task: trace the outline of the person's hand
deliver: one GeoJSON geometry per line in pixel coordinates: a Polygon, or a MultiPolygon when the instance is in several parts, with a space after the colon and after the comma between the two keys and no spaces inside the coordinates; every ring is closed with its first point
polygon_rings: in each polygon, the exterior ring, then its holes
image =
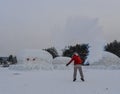
{"type": "Polygon", "coordinates": [[[66,64],[67,67],[69,64],[66,64]]]}

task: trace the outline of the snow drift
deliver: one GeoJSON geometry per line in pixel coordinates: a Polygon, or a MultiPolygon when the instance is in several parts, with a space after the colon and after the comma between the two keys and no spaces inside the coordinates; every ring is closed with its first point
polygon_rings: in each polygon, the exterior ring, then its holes
{"type": "Polygon", "coordinates": [[[52,55],[51,55],[46,51],[38,49],[26,49],[28,50],[24,50],[20,52],[19,52],[17,56],[18,64],[16,65],[11,66],[10,69],[23,70],[41,70],[39,69],[44,70],[49,70],[53,68],[52,63],[52,59],[53,61],[52,55]]]}
{"type": "MultiPolygon", "coordinates": [[[[68,63],[69,62],[71,58],[67,57],[57,57],[53,59],[51,55],[47,52],[42,50],[35,50],[31,49],[33,50],[26,50],[22,51],[17,55],[18,63],[16,65],[12,65],[8,68],[10,69],[19,70],[24,70],[22,71],[27,70],[54,70],[52,69],[59,70],[66,70],[73,69],[73,63],[71,64],[67,67],[66,68],[66,63],[68,63]]],[[[90,63],[90,65],[88,66],[84,66],[84,68],[88,68],[101,69],[120,69],[120,58],[113,54],[108,52],[103,51],[102,54],[102,58],[98,61],[91,64],[87,59],[85,63],[88,62],[90,63]]]]}
{"type": "Polygon", "coordinates": [[[96,68],[109,69],[120,69],[120,58],[117,56],[109,52],[105,52],[105,50],[102,54],[102,58],[97,62],[95,62],[89,66],[92,68],[96,68]]]}

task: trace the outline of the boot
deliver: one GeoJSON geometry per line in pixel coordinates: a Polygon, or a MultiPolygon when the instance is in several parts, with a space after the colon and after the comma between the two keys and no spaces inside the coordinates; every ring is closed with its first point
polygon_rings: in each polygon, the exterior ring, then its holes
{"type": "Polygon", "coordinates": [[[73,82],[76,81],[76,77],[75,79],[74,77],[73,82]]]}
{"type": "Polygon", "coordinates": [[[82,78],[81,79],[82,81],[86,81],[82,78]]]}

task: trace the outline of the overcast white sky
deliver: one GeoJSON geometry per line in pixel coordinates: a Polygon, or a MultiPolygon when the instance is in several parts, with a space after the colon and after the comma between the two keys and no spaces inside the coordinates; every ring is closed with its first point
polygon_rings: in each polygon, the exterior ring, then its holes
{"type": "MultiPolygon", "coordinates": [[[[120,1],[118,0],[0,0],[0,55],[5,55],[14,54],[20,50],[27,48],[41,49],[46,48],[53,46],[54,46],[55,37],[59,37],[58,32],[60,32],[65,31],[64,33],[60,33],[66,35],[70,36],[73,34],[68,32],[69,28],[68,27],[72,26],[67,23],[72,21],[71,20],[73,17],[74,19],[82,16],[83,17],[90,18],[94,21],[96,19],[97,19],[97,23],[96,24],[101,26],[103,33],[102,33],[104,37],[107,42],[110,42],[116,39],[116,40],[120,41],[120,36],[119,38],[120,32],[120,25],[119,27],[120,21],[120,11],[119,13],[120,5],[120,1]]],[[[79,34],[82,35],[82,31],[75,33],[74,36],[79,34]]],[[[72,25],[77,25],[75,24],[74,24],[72,25]]],[[[85,25],[84,28],[86,28],[85,25]]]]}

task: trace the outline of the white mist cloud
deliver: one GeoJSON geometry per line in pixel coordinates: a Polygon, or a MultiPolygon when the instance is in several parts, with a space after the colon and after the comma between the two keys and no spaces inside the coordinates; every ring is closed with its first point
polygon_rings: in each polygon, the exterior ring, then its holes
{"type": "Polygon", "coordinates": [[[55,41],[55,45],[60,48],[70,45],[76,45],[77,43],[80,44],[85,43],[89,43],[90,47],[90,54],[88,58],[90,62],[94,62],[101,58],[102,54],[101,54],[103,50],[104,42],[102,27],[100,26],[97,18],[83,17],[76,16],[74,17],[70,17],[66,22],[66,23],[61,30],[62,31],[57,32],[54,39],[55,41]]]}

